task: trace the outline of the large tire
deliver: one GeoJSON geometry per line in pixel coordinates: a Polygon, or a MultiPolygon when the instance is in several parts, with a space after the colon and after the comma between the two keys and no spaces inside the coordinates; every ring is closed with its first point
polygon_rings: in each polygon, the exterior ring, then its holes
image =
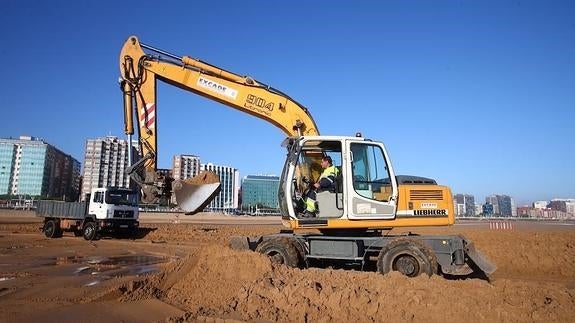
{"type": "Polygon", "coordinates": [[[379,253],[377,264],[377,269],[381,274],[385,274],[391,271],[397,271],[406,276],[411,277],[415,277],[425,273],[429,276],[431,276],[437,273],[437,259],[433,251],[422,242],[414,239],[406,238],[398,238],[387,244],[379,253]]]}
{"type": "Polygon", "coordinates": [[[264,241],[257,246],[256,251],[268,256],[273,263],[282,264],[286,265],[290,267],[299,267],[301,264],[301,258],[299,253],[294,243],[293,239],[287,238],[272,238],[272,239],[264,241]]]}
{"type": "Polygon", "coordinates": [[[98,235],[98,231],[97,224],[94,222],[88,222],[84,224],[83,231],[83,235],[84,239],[89,241],[97,239],[98,235]]]}
{"type": "Polygon", "coordinates": [[[43,231],[46,237],[50,238],[54,238],[61,237],[62,233],[62,231],[57,220],[49,220],[44,223],[43,231]]]}

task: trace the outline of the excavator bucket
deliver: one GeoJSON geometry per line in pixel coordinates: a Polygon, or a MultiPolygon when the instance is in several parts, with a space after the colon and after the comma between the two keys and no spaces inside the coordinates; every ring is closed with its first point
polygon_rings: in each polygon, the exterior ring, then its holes
{"type": "Polygon", "coordinates": [[[194,214],[203,210],[217,195],[220,191],[221,186],[218,175],[212,172],[205,171],[191,178],[184,180],[177,180],[172,183],[172,188],[179,208],[188,214],[194,214]]]}

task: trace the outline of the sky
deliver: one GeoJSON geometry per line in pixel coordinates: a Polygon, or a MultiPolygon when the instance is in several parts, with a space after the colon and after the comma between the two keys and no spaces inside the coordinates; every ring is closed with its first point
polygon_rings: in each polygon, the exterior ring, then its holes
{"type": "MultiPolygon", "coordinates": [[[[399,1],[136,1],[2,0],[0,15],[0,112],[0,137],[36,136],[84,163],[85,140],[112,135],[126,139],[123,129],[122,95],[118,85],[120,48],[129,36],[136,35],[144,43],[180,56],[188,55],[233,72],[250,76],[284,92],[309,109],[322,135],[353,135],[360,131],[365,137],[385,143],[396,173],[429,177],[451,188],[454,193],[471,194],[482,203],[487,195],[504,194],[513,197],[519,205],[555,198],[575,198],[575,1],[399,1]]],[[[170,169],[173,155],[190,154],[200,156],[201,161],[238,168],[240,175],[280,174],[286,151],[279,145],[286,135],[274,126],[249,115],[166,84],[158,84],[158,167],[170,169]]]]}

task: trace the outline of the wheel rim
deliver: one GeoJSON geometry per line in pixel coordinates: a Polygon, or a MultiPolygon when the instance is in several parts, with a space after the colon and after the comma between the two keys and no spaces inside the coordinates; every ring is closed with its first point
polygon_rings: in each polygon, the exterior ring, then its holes
{"type": "Polygon", "coordinates": [[[400,255],[395,261],[393,266],[393,270],[398,271],[404,275],[410,277],[414,277],[418,275],[420,270],[420,266],[418,261],[413,256],[407,255],[400,255]]]}
{"type": "Polygon", "coordinates": [[[93,233],[93,227],[90,225],[88,225],[85,229],[85,236],[87,237],[91,237],[93,233]]]}
{"type": "Polygon", "coordinates": [[[44,230],[46,235],[50,237],[53,235],[55,228],[52,222],[48,222],[46,225],[45,230],[44,230]]]}
{"type": "Polygon", "coordinates": [[[280,264],[285,264],[285,259],[279,252],[271,251],[267,253],[267,255],[271,260],[273,263],[280,264]]]}

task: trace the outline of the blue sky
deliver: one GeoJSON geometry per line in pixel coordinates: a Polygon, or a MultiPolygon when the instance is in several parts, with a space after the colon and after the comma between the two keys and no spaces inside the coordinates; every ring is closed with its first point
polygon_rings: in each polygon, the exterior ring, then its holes
{"type": "MultiPolygon", "coordinates": [[[[113,135],[123,138],[122,98],[117,81],[119,74],[119,50],[129,35],[137,35],[142,42],[175,54],[192,56],[242,75],[248,75],[283,91],[309,108],[323,135],[352,135],[359,130],[366,137],[385,142],[397,173],[431,177],[453,189],[454,193],[474,194],[480,202],[489,194],[509,194],[520,204],[555,198],[575,198],[575,1],[211,1],[55,1],[3,0],[0,15],[0,72],[2,79],[0,102],[2,117],[0,137],[37,136],[83,162],[85,139],[113,135]]],[[[251,116],[161,83],[158,88],[159,167],[169,168],[174,154],[196,154],[205,162],[237,167],[241,174],[280,174],[285,152],[279,145],[285,136],[279,129],[251,116]]]]}

